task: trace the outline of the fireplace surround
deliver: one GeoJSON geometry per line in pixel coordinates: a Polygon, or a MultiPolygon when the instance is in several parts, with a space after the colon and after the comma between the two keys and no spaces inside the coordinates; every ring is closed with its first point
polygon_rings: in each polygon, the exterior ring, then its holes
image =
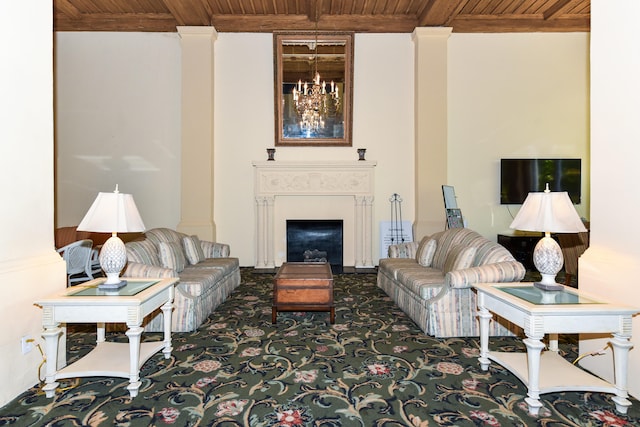
{"type": "Polygon", "coordinates": [[[286,219],[341,219],[343,223],[343,254],[345,267],[353,266],[357,269],[367,269],[374,268],[372,253],[373,227],[374,173],[376,162],[372,161],[254,161],[254,192],[256,204],[256,269],[273,269],[286,261],[286,219]]]}

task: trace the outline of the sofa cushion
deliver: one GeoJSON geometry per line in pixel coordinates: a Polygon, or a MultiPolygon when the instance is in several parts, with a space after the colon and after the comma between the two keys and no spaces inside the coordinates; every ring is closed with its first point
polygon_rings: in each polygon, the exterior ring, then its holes
{"type": "Polygon", "coordinates": [[[192,265],[188,268],[199,269],[216,269],[222,271],[226,275],[231,273],[239,268],[239,262],[238,258],[224,257],[226,258],[207,258],[195,265],[192,265]]]}
{"type": "Polygon", "coordinates": [[[230,257],[230,245],[221,243],[201,240],[201,244],[204,254],[206,258],[211,258],[230,257]]]}
{"type": "Polygon", "coordinates": [[[502,246],[494,242],[487,241],[482,244],[477,246],[478,250],[476,256],[475,265],[486,265],[506,261],[515,261],[515,259],[509,251],[502,246]]]}
{"type": "Polygon", "coordinates": [[[425,236],[421,241],[418,247],[416,255],[416,260],[421,266],[425,267],[429,267],[431,266],[436,249],[437,245],[437,241],[435,239],[425,236]]]}
{"type": "Polygon", "coordinates": [[[451,271],[463,269],[471,267],[475,258],[477,248],[472,246],[467,246],[460,244],[451,248],[447,255],[442,272],[445,274],[451,271]]]}
{"type": "Polygon", "coordinates": [[[436,269],[422,267],[418,269],[404,269],[397,272],[398,276],[399,286],[418,296],[426,302],[428,302],[446,292],[444,273],[436,269]]]}
{"type": "Polygon", "coordinates": [[[174,230],[167,228],[155,228],[146,231],[145,234],[146,238],[150,240],[157,245],[161,242],[174,242],[181,243],[181,239],[185,235],[174,230]]]}
{"type": "Polygon", "coordinates": [[[172,269],[179,273],[183,271],[186,265],[186,261],[181,244],[174,242],[160,242],[158,246],[159,250],[159,255],[160,261],[163,267],[172,269]]]}
{"type": "Polygon", "coordinates": [[[129,242],[125,244],[128,261],[135,263],[137,263],[158,266],[162,266],[158,257],[158,250],[154,244],[150,241],[145,239],[140,241],[129,242]]]}
{"type": "Polygon", "coordinates": [[[431,236],[437,240],[437,246],[432,263],[432,267],[442,270],[444,269],[444,265],[450,250],[460,243],[465,244],[465,246],[474,246],[464,241],[470,237],[480,236],[477,233],[469,229],[463,228],[455,228],[454,229],[450,229],[435,234],[431,236]]]}
{"type": "Polygon", "coordinates": [[[404,243],[393,244],[389,245],[388,250],[388,258],[407,258],[416,259],[416,255],[419,242],[402,242],[404,243]]]}
{"type": "Polygon", "coordinates": [[[218,270],[211,270],[199,269],[188,266],[180,273],[180,281],[176,288],[177,293],[181,291],[191,297],[197,297],[212,290],[212,289],[217,291],[215,288],[219,287],[220,282],[223,277],[222,271],[218,270]]]}
{"type": "Polygon", "coordinates": [[[179,277],[175,270],[166,268],[159,266],[155,266],[133,262],[128,262],[126,267],[122,276],[125,277],[133,277],[156,278],[168,278],[179,277]]]}
{"type": "Polygon", "coordinates": [[[415,258],[383,258],[379,260],[379,270],[385,271],[391,277],[397,279],[398,271],[408,268],[422,268],[416,262],[415,258]]]}
{"type": "Polygon", "coordinates": [[[194,235],[190,236],[186,236],[182,238],[182,242],[185,255],[190,264],[194,265],[200,262],[205,260],[205,256],[199,239],[197,236],[194,235]]]}

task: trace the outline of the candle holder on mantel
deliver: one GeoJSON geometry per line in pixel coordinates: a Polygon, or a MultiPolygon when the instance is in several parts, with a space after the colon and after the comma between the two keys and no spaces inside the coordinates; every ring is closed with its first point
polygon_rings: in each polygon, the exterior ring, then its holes
{"type": "Polygon", "coordinates": [[[268,156],[268,161],[273,161],[275,160],[274,157],[276,149],[274,148],[268,148],[266,149],[268,156]]]}
{"type": "Polygon", "coordinates": [[[360,161],[364,161],[365,159],[366,148],[358,148],[357,151],[359,158],[358,160],[360,161]]]}

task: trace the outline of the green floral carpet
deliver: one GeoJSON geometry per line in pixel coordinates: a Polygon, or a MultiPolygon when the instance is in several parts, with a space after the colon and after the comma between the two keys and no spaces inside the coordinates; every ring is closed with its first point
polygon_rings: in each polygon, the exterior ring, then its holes
{"type": "MultiPolygon", "coordinates": [[[[341,426],[640,426],[640,403],[634,399],[627,415],[617,414],[610,394],[585,392],[550,393],[542,395],[543,407],[538,416],[529,415],[524,400],[526,389],[516,377],[494,362],[487,371],[482,371],[477,362],[479,343],[477,338],[434,339],[424,335],[376,285],[375,274],[341,274],[335,276],[336,322],[330,326],[327,313],[279,313],[277,325],[271,324],[272,274],[256,274],[250,269],[242,269],[242,285],[224,302],[195,333],[174,333],[171,359],[156,354],[141,368],[142,386],[137,397],[129,398],[126,379],[93,377],[63,380],[54,398],[46,398],[38,386],[28,390],[0,410],[0,425],[39,426],[275,426],[283,427],[314,426],[332,427],[341,426]]],[[[95,333],[90,329],[76,327],[69,335],[68,357],[71,362],[89,351],[95,342],[95,333]]],[[[524,347],[517,338],[491,338],[491,347],[503,351],[523,351],[524,347]]],[[[570,361],[577,357],[574,337],[562,342],[561,351],[570,361]]],[[[109,333],[108,339],[126,341],[124,334],[109,333]]],[[[146,339],[158,339],[161,334],[147,334],[146,339]]]]}

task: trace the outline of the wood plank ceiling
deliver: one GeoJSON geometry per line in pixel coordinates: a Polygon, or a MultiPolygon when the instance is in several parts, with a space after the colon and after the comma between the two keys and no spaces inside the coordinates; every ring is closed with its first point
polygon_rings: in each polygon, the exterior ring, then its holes
{"type": "Polygon", "coordinates": [[[590,0],[299,0],[54,0],[54,31],[99,31],[176,32],[176,26],[214,26],[218,32],[260,32],[314,30],[317,21],[317,30],[388,33],[410,33],[417,27],[452,27],[454,32],[467,33],[534,32],[588,32],[590,28],[590,0]]]}

